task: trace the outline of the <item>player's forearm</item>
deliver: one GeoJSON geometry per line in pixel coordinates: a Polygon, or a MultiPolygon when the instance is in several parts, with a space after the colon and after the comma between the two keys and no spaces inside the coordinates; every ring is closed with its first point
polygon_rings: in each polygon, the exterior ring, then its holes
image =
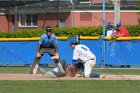
{"type": "Polygon", "coordinates": [[[114,37],[124,37],[126,35],[124,34],[114,34],[114,37]]]}

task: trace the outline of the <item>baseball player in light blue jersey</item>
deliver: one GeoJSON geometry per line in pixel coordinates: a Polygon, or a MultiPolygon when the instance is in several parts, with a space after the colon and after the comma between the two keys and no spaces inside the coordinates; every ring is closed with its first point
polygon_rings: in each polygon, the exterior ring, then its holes
{"type": "Polygon", "coordinates": [[[58,54],[58,50],[57,41],[56,37],[54,33],[52,33],[52,28],[49,26],[46,27],[46,33],[42,35],[41,35],[38,45],[37,49],[37,53],[33,63],[32,66],[32,70],[31,68],[30,74],[36,74],[38,73],[40,69],[39,70],[39,65],[41,57],[45,54],[43,53],[48,53],[51,57],[52,59],[56,64],[59,69],[62,73],[65,73],[64,68],[63,70],[62,66],[60,62],[60,59],[58,54]]]}
{"type": "Polygon", "coordinates": [[[96,63],[96,57],[90,50],[87,46],[79,44],[78,43],[76,40],[71,40],[70,43],[71,47],[74,49],[73,54],[73,59],[72,64],[76,65],[76,63],[83,63],[84,67],[85,68],[81,67],[79,68],[83,71],[84,77],[88,78],[86,77],[101,77],[101,74],[97,74],[91,73],[92,70],[96,63]]]}

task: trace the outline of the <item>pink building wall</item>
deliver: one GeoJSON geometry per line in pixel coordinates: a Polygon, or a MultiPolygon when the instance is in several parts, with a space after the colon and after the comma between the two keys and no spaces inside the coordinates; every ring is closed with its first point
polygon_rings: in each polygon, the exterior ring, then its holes
{"type": "MultiPolygon", "coordinates": [[[[97,12],[93,12],[95,13],[92,13],[91,20],[82,20],[80,17],[80,13],[75,13],[75,25],[76,27],[83,26],[98,26],[102,24],[102,13],[100,12],[101,13],[97,12]]],[[[84,13],[86,13],[85,11],[84,13]]]]}
{"type": "MultiPolygon", "coordinates": [[[[18,19],[17,22],[17,30],[24,29],[32,29],[41,28],[45,28],[46,25],[49,25],[55,27],[57,26],[59,21],[56,19],[66,19],[66,27],[71,27],[72,25],[72,18],[73,14],[68,12],[69,13],[59,13],[58,17],[56,13],[52,14],[53,13],[49,14],[51,13],[43,14],[39,14],[38,17],[38,27],[19,27],[18,24],[18,19]]],[[[93,11],[91,12],[74,12],[74,25],[75,27],[86,26],[101,26],[102,24],[102,12],[100,11],[93,11]]],[[[140,25],[140,14],[139,14],[136,12],[128,12],[124,11],[126,12],[121,12],[121,19],[122,25],[140,25]]],[[[5,15],[1,15],[0,18],[0,31],[9,31],[7,30],[11,31],[13,30],[12,23],[12,17],[9,18],[9,22],[8,23],[8,19],[5,15]]],[[[114,23],[114,12],[109,11],[107,12],[106,13],[106,23],[110,21],[114,23]]]]}
{"type": "MultiPolygon", "coordinates": [[[[92,16],[91,20],[85,21],[81,21],[80,18],[80,13],[75,13],[75,25],[76,27],[83,26],[98,26],[102,25],[102,12],[92,12],[92,16]]],[[[121,19],[122,25],[140,25],[140,14],[139,14],[136,12],[121,12],[120,15],[121,15],[121,19]]],[[[110,21],[114,23],[114,12],[106,12],[106,23],[110,21]]]]}
{"type": "Polygon", "coordinates": [[[46,25],[51,25],[49,26],[57,27],[59,23],[59,19],[66,19],[66,25],[69,26],[71,25],[71,15],[68,11],[68,13],[59,13],[59,15],[55,14],[57,13],[52,13],[42,14],[38,15],[38,27],[41,28],[45,28],[46,25]]]}
{"type": "Polygon", "coordinates": [[[121,15],[121,20],[122,24],[127,25],[140,25],[140,13],[136,13],[126,12],[122,12],[121,15]]]}
{"type": "Polygon", "coordinates": [[[7,31],[8,31],[8,21],[6,16],[5,15],[1,15],[0,18],[0,32],[7,31]]]}

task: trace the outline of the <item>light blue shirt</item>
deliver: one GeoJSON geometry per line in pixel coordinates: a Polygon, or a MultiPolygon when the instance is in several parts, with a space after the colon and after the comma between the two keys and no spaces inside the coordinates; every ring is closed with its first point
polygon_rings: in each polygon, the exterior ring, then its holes
{"type": "Polygon", "coordinates": [[[48,36],[45,34],[41,35],[39,42],[39,44],[43,47],[47,48],[52,47],[55,45],[57,45],[57,40],[55,34],[52,33],[49,39],[48,36]]]}

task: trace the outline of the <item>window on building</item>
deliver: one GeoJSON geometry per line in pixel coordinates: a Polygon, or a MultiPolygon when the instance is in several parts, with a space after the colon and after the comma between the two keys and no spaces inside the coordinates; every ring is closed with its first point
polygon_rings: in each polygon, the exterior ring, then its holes
{"type": "Polygon", "coordinates": [[[59,23],[59,27],[66,27],[66,20],[64,19],[60,19],[59,23]]]}
{"type": "Polygon", "coordinates": [[[20,14],[22,15],[19,15],[19,26],[22,27],[32,27],[37,26],[37,15],[27,14],[28,15],[24,14],[20,14]]]}
{"type": "Polygon", "coordinates": [[[92,13],[88,12],[81,12],[80,15],[80,21],[92,21],[92,13]]]}

